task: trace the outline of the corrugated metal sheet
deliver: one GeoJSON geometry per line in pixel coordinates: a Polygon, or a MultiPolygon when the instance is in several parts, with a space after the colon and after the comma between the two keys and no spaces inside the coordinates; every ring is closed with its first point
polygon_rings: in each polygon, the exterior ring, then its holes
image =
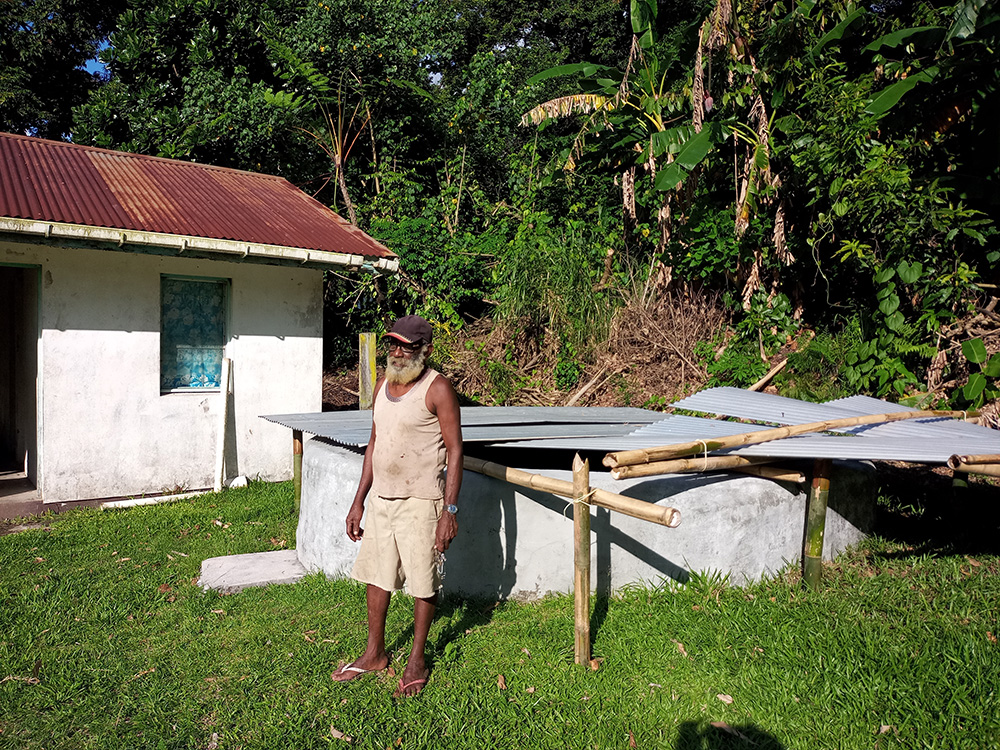
{"type": "MultiPolygon", "coordinates": [[[[619,437],[629,434],[639,426],[650,424],[662,418],[662,414],[635,408],[540,407],[464,407],[461,411],[463,438],[464,442],[503,443],[509,441],[551,438],[567,438],[578,440],[596,437],[619,437]]],[[[371,432],[371,411],[352,411],[303,414],[267,415],[264,419],[302,432],[327,438],[342,445],[357,447],[366,446],[371,432]]]]}
{"type": "Polygon", "coordinates": [[[235,241],[373,257],[393,257],[391,251],[288,182],[284,178],[167,159],[118,152],[9,134],[0,133],[0,215],[7,217],[235,241]]]}
{"type": "MultiPolygon", "coordinates": [[[[474,407],[462,409],[463,437],[468,442],[502,445],[506,448],[597,451],[606,452],[648,448],[766,430],[766,426],[680,415],[665,415],[638,409],[613,409],[542,407],[474,407]]],[[[817,459],[895,460],[922,463],[943,463],[953,454],[1000,454],[1000,431],[952,420],[934,418],[852,428],[840,435],[810,434],[716,452],[787,459],[817,459]]],[[[718,388],[700,393],[674,404],[679,407],[764,422],[791,425],[836,418],[910,410],[897,405],[861,396],[825,404],[815,404],[733,388],[718,388]]],[[[333,412],[264,417],[271,421],[355,447],[366,445],[370,434],[371,412],[333,412]]]]}
{"type": "MultiPolygon", "coordinates": [[[[765,393],[754,392],[732,387],[720,387],[707,389],[672,404],[676,408],[782,425],[795,425],[853,416],[859,416],[859,412],[833,405],[812,403],[765,393]]],[[[897,407],[891,410],[900,411],[905,409],[897,407]]]]}

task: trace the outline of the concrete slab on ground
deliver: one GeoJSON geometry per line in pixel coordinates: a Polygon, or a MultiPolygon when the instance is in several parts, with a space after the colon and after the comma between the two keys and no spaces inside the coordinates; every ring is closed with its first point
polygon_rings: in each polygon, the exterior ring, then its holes
{"type": "Polygon", "coordinates": [[[306,575],[307,571],[298,559],[296,550],[292,549],[217,557],[203,560],[199,584],[204,590],[214,590],[220,593],[235,593],[246,588],[264,586],[272,584],[294,583],[306,575]]]}

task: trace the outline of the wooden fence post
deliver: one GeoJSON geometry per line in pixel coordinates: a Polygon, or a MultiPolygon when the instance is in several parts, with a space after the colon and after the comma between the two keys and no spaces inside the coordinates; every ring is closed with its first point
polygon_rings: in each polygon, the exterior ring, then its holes
{"type": "Polygon", "coordinates": [[[296,512],[300,510],[302,479],[303,441],[303,434],[301,430],[293,429],[293,489],[295,508],[296,512]]]}
{"type": "Polygon", "coordinates": [[[802,562],[802,572],[803,580],[813,591],[818,589],[822,574],[822,561],[826,515],[830,483],[830,476],[832,463],[831,459],[817,459],[814,463],[812,483],[807,503],[805,535],[802,562]]]}
{"type": "Polygon", "coordinates": [[[590,616],[591,522],[589,500],[589,461],[583,461],[577,453],[573,459],[574,518],[575,566],[574,589],[575,617],[575,663],[580,664],[588,664],[591,656],[590,645],[590,616]]]}
{"type": "Polygon", "coordinates": [[[375,333],[368,332],[359,334],[359,409],[364,410],[369,410],[373,408],[374,390],[376,379],[375,354],[376,344],[375,333]]]}

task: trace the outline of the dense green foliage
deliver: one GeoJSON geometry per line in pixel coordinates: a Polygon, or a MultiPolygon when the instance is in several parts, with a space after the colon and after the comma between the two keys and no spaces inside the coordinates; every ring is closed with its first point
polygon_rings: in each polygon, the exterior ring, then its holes
{"type": "Polygon", "coordinates": [[[116,19],[126,6],[126,0],[91,2],[87,0],[9,0],[0,4],[0,130],[23,134],[27,132],[51,139],[63,139],[73,128],[73,108],[83,103],[100,82],[100,76],[84,70],[85,62],[94,58],[101,43],[115,26],[116,19]]]}
{"type": "MultiPolygon", "coordinates": [[[[364,587],[315,575],[296,583],[221,596],[196,586],[201,561],[209,557],[294,546],[292,486],[252,483],[249,487],[163,505],[117,511],[84,510],[45,520],[49,528],[0,536],[0,746],[22,750],[72,748],[326,748],[339,746],[338,731],[363,748],[564,748],[637,746],[692,750],[748,746],[741,735],[759,748],[992,748],[998,735],[1000,658],[995,604],[1000,593],[1000,559],[996,555],[995,520],[969,528],[969,507],[960,511],[942,499],[910,510],[926,515],[927,524],[893,541],[876,539],[825,569],[823,591],[807,592],[793,571],[738,589],[708,571],[685,584],[637,586],[596,602],[591,624],[599,670],[573,665],[573,598],[552,597],[533,603],[444,600],[427,641],[433,669],[427,689],[416,699],[393,699],[394,677],[382,673],[340,685],[329,680],[338,663],[355,657],[365,644],[364,587]],[[945,545],[920,532],[955,528],[945,545]]],[[[397,676],[410,646],[410,599],[397,595],[390,606],[387,633],[397,676]]]]}
{"type": "Polygon", "coordinates": [[[553,340],[575,363],[591,357],[620,301],[690,282],[707,293],[722,291],[737,319],[725,346],[705,342],[706,368],[714,381],[747,384],[768,368],[764,360],[810,329],[825,352],[799,356],[782,381],[801,395],[815,397],[806,363],[826,359],[838,390],[972,403],[989,390],[965,387],[969,361],[959,353],[968,335],[955,330],[995,288],[1000,141],[996,138],[999,16],[994,2],[852,4],[830,0],[741,4],[726,0],[648,0],[551,3],[375,0],[131,0],[94,18],[66,0],[4,5],[2,20],[17,32],[1,43],[0,107],[8,127],[58,135],[71,128],[74,141],[283,174],[390,245],[403,259],[400,278],[330,278],[326,294],[332,323],[370,330],[400,311],[421,310],[449,330],[487,314],[553,340]],[[69,74],[55,93],[39,77],[91,54],[109,31],[106,82],[69,74]],[[75,34],[73,58],[40,56],[46,23],[75,34]],[[73,127],[59,124],[75,104],[73,127]],[[44,97],[61,101],[59,117],[44,97]],[[37,65],[19,67],[15,53],[37,65]]]}

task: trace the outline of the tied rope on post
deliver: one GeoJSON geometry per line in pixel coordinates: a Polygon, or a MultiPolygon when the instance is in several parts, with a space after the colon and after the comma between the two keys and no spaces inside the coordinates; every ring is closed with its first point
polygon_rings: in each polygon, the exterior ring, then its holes
{"type": "Polygon", "coordinates": [[[588,507],[588,509],[592,507],[601,507],[587,501],[596,494],[597,490],[596,488],[591,487],[587,493],[581,497],[577,498],[575,497],[567,499],[567,503],[564,509],[563,514],[565,518],[569,519],[567,512],[571,507],[575,507],[577,505],[584,505],[588,507]]]}

